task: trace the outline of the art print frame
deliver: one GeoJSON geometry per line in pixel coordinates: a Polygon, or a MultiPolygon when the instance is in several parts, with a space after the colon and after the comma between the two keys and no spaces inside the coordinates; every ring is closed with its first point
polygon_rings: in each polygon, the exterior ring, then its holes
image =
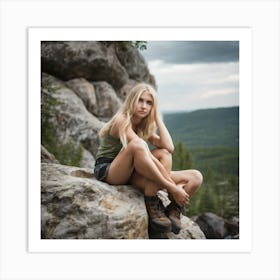
{"type": "Polygon", "coordinates": [[[149,34],[146,27],[126,28],[122,27],[108,28],[103,27],[95,28],[28,28],[28,67],[29,73],[28,77],[29,83],[29,108],[34,108],[29,113],[29,201],[29,215],[28,248],[30,252],[102,252],[106,253],[115,252],[137,252],[141,253],[148,252],[182,252],[250,252],[252,244],[252,208],[251,204],[252,176],[252,152],[250,148],[252,141],[252,95],[251,82],[252,76],[251,54],[252,50],[251,43],[252,31],[248,28],[203,28],[173,27],[149,27],[149,34]],[[40,191],[38,187],[40,183],[40,128],[36,120],[40,119],[40,101],[38,93],[40,89],[40,47],[41,41],[90,41],[109,40],[114,40],[166,40],[235,40],[240,42],[240,170],[240,238],[236,240],[167,240],[117,240],[47,240],[41,239],[40,228],[40,191]]]}

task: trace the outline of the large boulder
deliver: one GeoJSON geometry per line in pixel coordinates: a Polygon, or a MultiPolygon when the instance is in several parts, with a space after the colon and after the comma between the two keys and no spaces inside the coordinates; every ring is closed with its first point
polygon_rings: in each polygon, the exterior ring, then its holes
{"type": "Polygon", "coordinates": [[[95,157],[99,143],[98,133],[104,123],[100,121],[90,113],[89,113],[81,99],[69,88],[65,84],[65,83],[50,75],[43,73],[42,76],[42,100],[46,99],[46,96],[54,100],[48,108],[48,114],[50,117],[48,121],[53,128],[57,137],[61,143],[73,142],[76,146],[80,144],[88,151],[92,154],[92,159],[95,157]]]}
{"type": "Polygon", "coordinates": [[[75,78],[77,79],[68,80],[70,81],[66,82],[67,87],[68,87],[74,91],[82,100],[85,106],[89,112],[96,116],[98,116],[98,108],[95,91],[94,88],[93,84],[87,81],[86,79],[82,78],[75,78]]]}
{"type": "Polygon", "coordinates": [[[92,41],[65,41],[51,42],[45,41],[41,43],[41,63],[42,71],[50,74],[64,81],[70,80],[76,78],[84,78],[89,81],[106,81],[110,84],[117,90],[121,88],[128,80],[128,75],[125,68],[121,64],[117,56],[116,55],[114,45],[106,46],[100,42],[92,41]]]}
{"type": "Polygon", "coordinates": [[[128,47],[122,48],[120,47],[116,49],[116,53],[119,60],[126,70],[129,76],[129,78],[133,80],[145,82],[152,85],[152,86],[156,87],[155,80],[154,76],[150,74],[149,70],[144,58],[139,50],[131,46],[126,46],[128,47]]]}
{"type": "Polygon", "coordinates": [[[132,88],[138,83],[140,83],[134,80],[130,79],[129,80],[121,89],[117,91],[117,95],[120,99],[120,100],[124,101],[127,96],[132,88]]]}
{"type": "MultiPolygon", "coordinates": [[[[114,186],[95,180],[92,169],[81,168],[49,163],[41,163],[41,234],[43,239],[148,239],[148,218],[142,193],[129,185],[114,186]]],[[[178,235],[169,233],[167,238],[174,239],[204,239],[205,237],[197,225],[187,217],[182,216],[182,222],[183,228],[178,235]]],[[[162,192],[161,197],[167,196],[165,192],[162,192]]]]}
{"type": "Polygon", "coordinates": [[[54,164],[43,163],[41,169],[41,201],[42,219],[41,223],[42,231],[42,238],[61,239],[144,239],[148,238],[147,224],[147,218],[143,196],[140,192],[130,186],[112,186],[102,182],[95,180],[91,169],[84,169],[54,164]]]}
{"type": "Polygon", "coordinates": [[[97,102],[97,109],[96,113],[99,119],[102,120],[107,121],[117,112],[121,105],[121,101],[120,101],[111,85],[106,82],[102,81],[98,82],[93,82],[93,83],[95,90],[97,102]]]}
{"type": "Polygon", "coordinates": [[[223,218],[216,215],[216,214],[209,212],[207,212],[195,218],[195,222],[197,223],[205,235],[207,239],[221,239],[225,238],[227,234],[227,230],[225,224],[225,222],[223,218]]]}

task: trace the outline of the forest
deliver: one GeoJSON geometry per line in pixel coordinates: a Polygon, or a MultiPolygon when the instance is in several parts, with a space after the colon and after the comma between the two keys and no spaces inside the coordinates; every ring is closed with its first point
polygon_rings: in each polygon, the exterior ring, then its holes
{"type": "Polygon", "coordinates": [[[164,114],[165,123],[171,134],[175,145],[175,150],[173,154],[173,170],[186,169],[192,168],[199,170],[203,174],[204,180],[203,184],[197,193],[192,197],[191,202],[185,209],[187,216],[195,216],[205,212],[212,212],[225,218],[229,218],[234,216],[239,217],[239,107],[226,108],[206,109],[189,112],[174,113],[164,114]]]}

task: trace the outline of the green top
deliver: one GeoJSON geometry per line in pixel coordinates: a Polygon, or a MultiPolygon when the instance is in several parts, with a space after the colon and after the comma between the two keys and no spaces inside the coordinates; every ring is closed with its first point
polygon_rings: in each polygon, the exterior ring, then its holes
{"type": "Polygon", "coordinates": [[[101,157],[115,158],[122,148],[123,147],[121,142],[120,139],[116,138],[112,136],[109,133],[100,139],[100,144],[96,155],[96,159],[100,158],[101,157]]]}

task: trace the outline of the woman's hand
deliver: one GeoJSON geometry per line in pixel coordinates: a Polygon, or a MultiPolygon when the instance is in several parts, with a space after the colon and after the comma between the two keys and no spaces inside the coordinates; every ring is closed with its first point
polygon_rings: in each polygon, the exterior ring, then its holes
{"type": "Polygon", "coordinates": [[[158,126],[161,121],[162,123],[162,117],[160,112],[157,106],[155,109],[155,116],[154,114],[155,121],[157,125],[158,126]]]}
{"type": "Polygon", "coordinates": [[[177,187],[172,193],[174,199],[177,204],[182,207],[189,203],[189,200],[190,198],[187,192],[185,192],[185,190],[181,187],[177,187]]]}

